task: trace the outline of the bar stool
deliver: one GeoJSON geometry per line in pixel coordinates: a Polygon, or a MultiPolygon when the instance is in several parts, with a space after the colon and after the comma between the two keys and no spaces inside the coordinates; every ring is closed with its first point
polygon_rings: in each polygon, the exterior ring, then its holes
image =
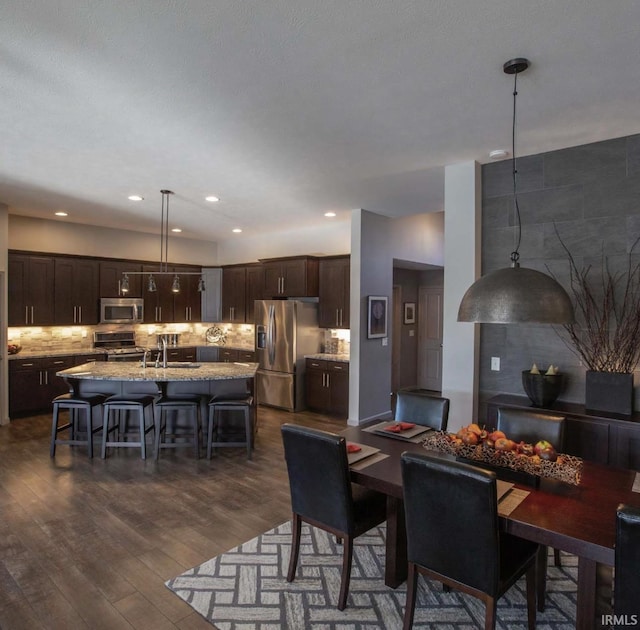
{"type": "Polygon", "coordinates": [[[207,458],[211,460],[212,452],[212,448],[225,447],[239,447],[246,446],[247,450],[247,459],[251,460],[252,456],[253,440],[252,411],[253,397],[249,395],[239,398],[221,398],[213,397],[209,403],[207,443],[207,458]],[[232,413],[242,413],[244,417],[244,440],[240,441],[224,441],[220,439],[219,428],[220,412],[224,411],[232,413]]]}
{"type": "Polygon", "coordinates": [[[87,445],[89,458],[93,458],[93,435],[102,429],[101,422],[94,429],[93,422],[93,412],[103,404],[106,396],[101,394],[74,395],[70,392],[56,397],[53,401],[53,407],[52,428],[50,448],[50,456],[54,458],[57,444],[76,445],[87,445]],[[86,424],[86,439],[80,439],[77,434],[82,433],[79,429],[80,416],[83,410],[86,424]],[[64,409],[69,410],[69,422],[63,425],[59,424],[60,417],[59,412],[64,409]],[[61,439],[56,436],[65,430],[69,430],[69,439],[61,439]]]}
{"type": "Polygon", "coordinates": [[[106,457],[107,447],[140,447],[142,460],[146,459],[146,434],[155,430],[153,411],[153,404],[155,399],[154,395],[129,395],[125,396],[111,396],[103,404],[103,427],[102,458],[106,457]],[[129,431],[128,425],[130,413],[137,415],[137,431],[129,431]],[[114,412],[124,412],[124,417],[120,418],[114,415],[114,412]],[[135,435],[139,438],[134,441],[126,440],[131,435],[135,435]],[[110,440],[109,435],[116,431],[116,439],[110,440]]]}
{"type": "Polygon", "coordinates": [[[157,419],[155,435],[155,459],[159,457],[160,449],[169,448],[194,447],[196,458],[200,458],[200,396],[188,396],[178,397],[164,396],[155,402],[157,412],[157,419]],[[191,433],[186,432],[178,433],[174,423],[172,431],[167,434],[167,425],[169,421],[169,414],[175,413],[176,419],[180,411],[184,411],[192,427],[191,433]],[[186,437],[192,437],[192,444],[188,441],[174,441],[186,437]]]}

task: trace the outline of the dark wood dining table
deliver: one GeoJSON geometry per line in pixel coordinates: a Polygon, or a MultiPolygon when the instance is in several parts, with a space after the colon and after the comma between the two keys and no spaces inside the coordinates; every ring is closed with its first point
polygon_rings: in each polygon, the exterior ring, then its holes
{"type": "MultiPolygon", "coordinates": [[[[576,629],[591,630],[596,626],[596,599],[598,564],[614,566],[616,508],[621,502],[640,507],[640,493],[632,492],[636,471],[614,468],[584,460],[579,486],[543,478],[537,486],[515,484],[530,493],[509,515],[500,517],[500,528],[514,535],[576,555],[578,559],[576,629]]],[[[369,432],[360,427],[349,427],[341,433],[348,441],[375,447],[388,457],[367,465],[364,461],[351,470],[352,481],[387,495],[387,526],[385,583],[394,589],[406,580],[407,558],[400,457],[404,451],[426,452],[421,444],[369,432]]]]}

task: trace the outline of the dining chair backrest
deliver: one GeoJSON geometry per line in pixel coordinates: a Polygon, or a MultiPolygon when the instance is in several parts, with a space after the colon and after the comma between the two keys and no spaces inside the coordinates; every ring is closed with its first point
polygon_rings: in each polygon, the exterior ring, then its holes
{"type": "Polygon", "coordinates": [[[616,522],[615,565],[614,576],[614,612],[616,616],[633,615],[637,616],[640,611],[638,603],[638,598],[640,591],[640,524],[640,508],[620,504],[617,511],[616,522]]]}
{"type": "Polygon", "coordinates": [[[286,423],[281,428],[290,486],[292,510],[303,518],[319,522],[340,531],[351,534],[354,528],[353,501],[345,438],[331,433],[311,428],[286,423]]]}
{"type": "Polygon", "coordinates": [[[443,431],[447,429],[450,399],[415,391],[401,391],[397,393],[396,409],[394,419],[397,421],[410,422],[430,427],[434,429],[443,431]]]}
{"type": "Polygon", "coordinates": [[[557,451],[564,452],[565,428],[565,416],[548,414],[534,411],[505,408],[498,408],[497,415],[497,429],[503,431],[510,440],[534,444],[542,439],[551,443],[557,451]]]}
{"type": "Polygon", "coordinates": [[[496,479],[495,473],[455,461],[445,459],[434,455],[407,452],[402,455],[402,472],[408,552],[408,560],[471,587],[492,595],[496,595],[499,587],[500,567],[496,479]]]}

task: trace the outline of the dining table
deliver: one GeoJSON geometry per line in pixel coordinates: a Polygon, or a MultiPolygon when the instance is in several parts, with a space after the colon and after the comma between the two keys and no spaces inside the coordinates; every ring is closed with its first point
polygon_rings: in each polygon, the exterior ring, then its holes
{"type": "MultiPolygon", "coordinates": [[[[498,516],[501,530],[528,540],[573,554],[578,557],[576,628],[580,630],[592,630],[600,621],[596,616],[599,565],[613,567],[616,526],[616,508],[622,503],[640,507],[640,493],[633,490],[637,472],[583,460],[579,482],[574,484],[547,478],[538,478],[534,484],[514,482],[514,488],[526,491],[528,495],[509,513],[498,516]]],[[[427,452],[422,439],[404,439],[401,435],[368,430],[366,426],[353,426],[341,432],[347,442],[362,446],[370,455],[351,466],[351,481],[387,495],[387,528],[385,570],[385,583],[394,589],[407,579],[407,553],[401,468],[401,453],[406,452],[427,452]]],[[[454,455],[437,453],[444,458],[455,459],[454,455]]],[[[512,475],[505,470],[505,478],[513,481],[512,475]]],[[[493,468],[501,479],[500,469],[493,468]]]]}

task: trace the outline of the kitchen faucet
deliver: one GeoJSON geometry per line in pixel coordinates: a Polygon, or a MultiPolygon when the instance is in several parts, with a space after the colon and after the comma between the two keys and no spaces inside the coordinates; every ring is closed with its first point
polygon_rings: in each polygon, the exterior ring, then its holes
{"type": "Polygon", "coordinates": [[[163,337],[162,340],[162,350],[163,356],[162,363],[162,367],[166,369],[167,367],[167,341],[165,337],[163,337]]]}

